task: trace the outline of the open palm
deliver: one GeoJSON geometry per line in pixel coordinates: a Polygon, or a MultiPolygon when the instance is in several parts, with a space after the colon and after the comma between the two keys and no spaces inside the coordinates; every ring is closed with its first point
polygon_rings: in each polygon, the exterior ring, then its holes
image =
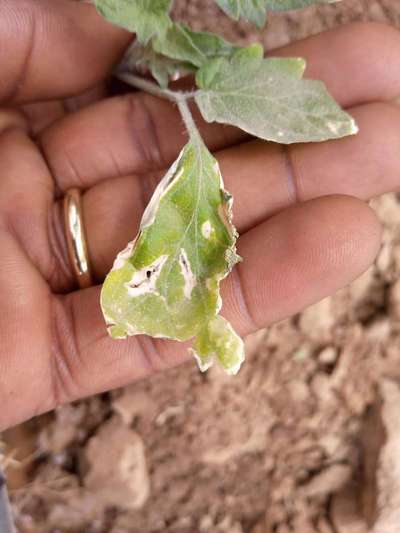
{"type": "MultiPolygon", "coordinates": [[[[0,124],[0,430],[66,402],[118,386],[187,360],[187,346],[140,336],[117,342],[108,337],[99,305],[99,286],[77,291],[68,257],[62,215],[62,197],[67,189],[78,186],[82,190],[85,225],[96,282],[100,284],[117,254],[135,234],[144,208],[157,182],[185,142],[185,132],[174,105],[140,93],[100,99],[100,88],[88,106],[68,114],[58,99],[81,95],[102,82],[127,45],[131,36],[101,20],[92,6],[67,0],[3,0],[0,6],[0,64],[2,68],[0,124]],[[27,102],[50,102],[26,107],[27,102]]],[[[295,313],[346,284],[368,267],[380,247],[380,224],[364,200],[399,187],[400,109],[390,101],[400,94],[400,35],[391,27],[360,23],[316,36],[273,52],[277,55],[302,56],[308,60],[308,77],[323,79],[333,95],[356,119],[360,127],[359,136],[319,144],[284,147],[247,138],[235,129],[198,122],[208,146],[216,153],[229,190],[235,195],[235,222],[242,235],[238,251],[244,260],[223,285],[224,313],[242,335],[295,313]]]]}

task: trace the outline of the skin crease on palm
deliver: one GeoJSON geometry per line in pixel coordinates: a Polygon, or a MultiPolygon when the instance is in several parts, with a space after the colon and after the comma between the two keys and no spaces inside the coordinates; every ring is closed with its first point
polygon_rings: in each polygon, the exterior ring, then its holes
{"type": "MultiPolygon", "coordinates": [[[[89,4],[60,0],[3,0],[0,5],[0,62],[2,69],[0,84],[0,253],[0,430],[9,427],[60,404],[123,385],[187,360],[187,345],[141,337],[116,342],[108,337],[99,305],[100,285],[117,252],[135,235],[141,215],[156,182],[183,146],[186,137],[177,111],[171,104],[141,93],[107,98],[104,81],[130,40],[130,35],[106,23],[89,4]],[[61,209],[62,193],[74,185],[82,188],[85,223],[97,286],[81,291],[76,290],[67,257],[61,209]]],[[[384,192],[397,190],[400,173],[400,108],[391,102],[400,94],[400,34],[392,27],[368,23],[341,27],[273,52],[277,55],[302,56],[308,60],[307,77],[322,79],[336,99],[356,118],[361,132],[356,136],[320,144],[283,147],[250,139],[232,128],[198,123],[207,142],[220,161],[225,180],[235,197],[234,218],[241,234],[239,253],[245,258],[223,285],[224,314],[242,335],[289,316],[341,288],[362,273],[372,263],[380,247],[381,227],[367,200],[384,192]]]]}

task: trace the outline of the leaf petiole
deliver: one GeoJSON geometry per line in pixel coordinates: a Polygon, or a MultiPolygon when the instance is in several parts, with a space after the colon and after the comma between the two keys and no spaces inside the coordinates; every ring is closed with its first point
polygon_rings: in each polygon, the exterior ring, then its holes
{"type": "Polygon", "coordinates": [[[163,89],[156,84],[139,76],[137,76],[128,72],[118,72],[114,75],[122,81],[133,87],[158,97],[177,103],[180,101],[194,98],[195,94],[195,91],[174,91],[167,89],[163,89]]]}
{"type": "Polygon", "coordinates": [[[177,105],[190,138],[193,140],[201,137],[196,125],[189,107],[187,102],[188,98],[183,94],[183,98],[178,97],[177,101],[177,105]]]}

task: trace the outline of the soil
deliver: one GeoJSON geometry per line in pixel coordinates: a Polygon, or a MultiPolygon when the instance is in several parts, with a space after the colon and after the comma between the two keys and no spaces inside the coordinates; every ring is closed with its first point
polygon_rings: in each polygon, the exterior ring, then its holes
{"type": "MultiPolygon", "coordinates": [[[[18,529],[23,533],[398,533],[400,529],[400,290],[400,198],[392,193],[372,202],[385,227],[382,247],[374,266],[350,286],[296,316],[247,338],[248,361],[234,380],[213,369],[201,375],[192,363],[122,389],[67,406],[7,432],[3,437],[9,450],[16,450],[18,462],[10,461],[7,471],[18,529]]],[[[347,0],[341,3],[284,15],[270,16],[269,28],[261,36],[268,48],[353,20],[387,20],[400,27],[400,8],[398,0],[347,0]]],[[[254,36],[254,30],[245,24],[231,25],[210,2],[197,1],[178,2],[177,14],[199,27],[222,30],[227,36],[245,41],[254,36]]]]}

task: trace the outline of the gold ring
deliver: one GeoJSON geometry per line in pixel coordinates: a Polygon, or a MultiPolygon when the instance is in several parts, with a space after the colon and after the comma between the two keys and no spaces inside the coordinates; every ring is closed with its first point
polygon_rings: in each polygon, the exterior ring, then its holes
{"type": "Polygon", "coordinates": [[[70,261],[76,278],[80,288],[82,289],[90,287],[93,283],[86,238],[84,224],[80,189],[74,188],[67,191],[64,200],[64,220],[67,244],[70,261]]]}

